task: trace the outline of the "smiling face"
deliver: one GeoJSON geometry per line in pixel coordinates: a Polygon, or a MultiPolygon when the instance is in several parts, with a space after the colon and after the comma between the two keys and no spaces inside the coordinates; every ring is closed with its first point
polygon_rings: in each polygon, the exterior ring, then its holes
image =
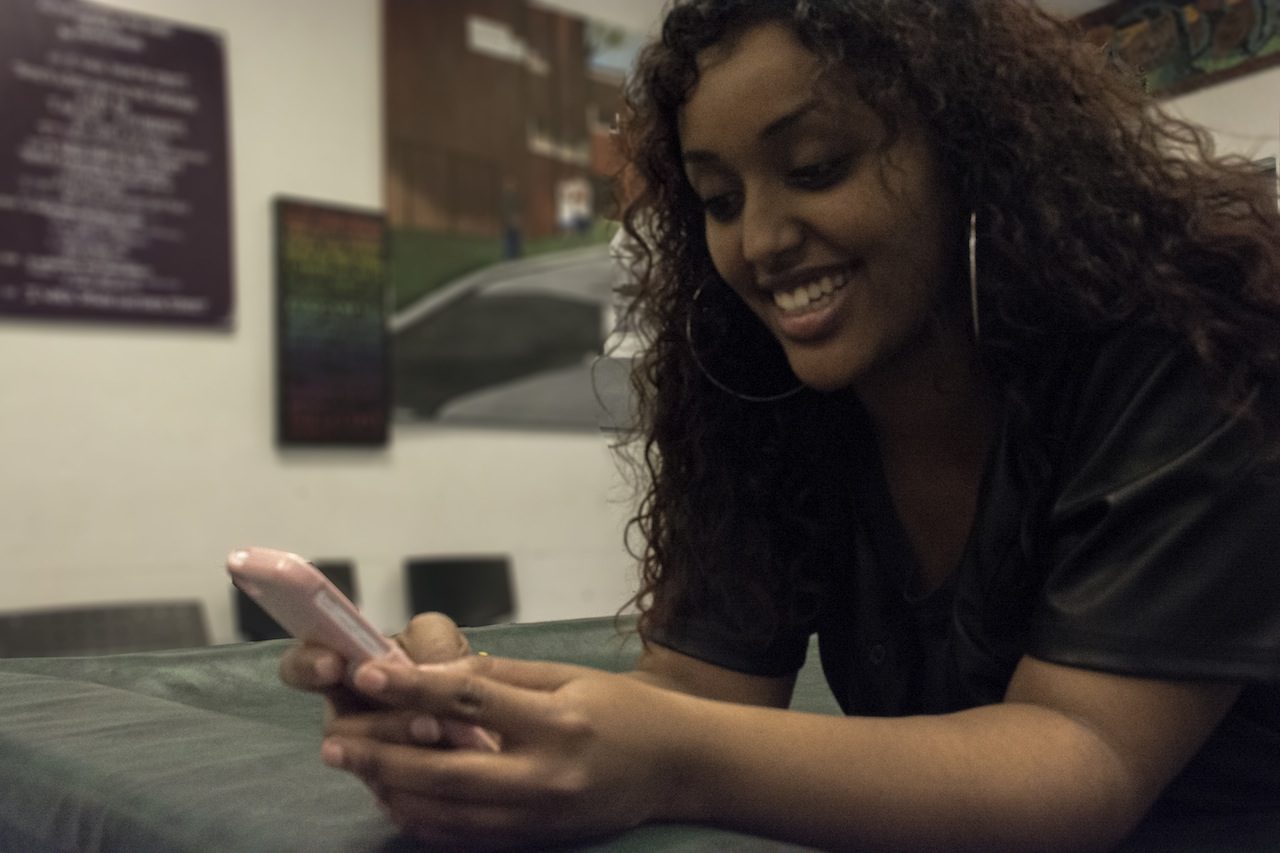
{"type": "Polygon", "coordinates": [[[769,23],[749,29],[729,44],[708,49],[699,57],[700,77],[681,113],[680,135],[686,175],[704,206],[707,245],[716,270],[780,341],[795,374],[808,385],[824,392],[922,369],[921,361],[940,357],[938,349],[920,344],[944,283],[953,276],[954,207],[940,181],[937,163],[920,125],[904,119],[894,140],[874,110],[854,94],[851,72],[841,69],[824,76],[821,63],[784,25],[769,23]]]}

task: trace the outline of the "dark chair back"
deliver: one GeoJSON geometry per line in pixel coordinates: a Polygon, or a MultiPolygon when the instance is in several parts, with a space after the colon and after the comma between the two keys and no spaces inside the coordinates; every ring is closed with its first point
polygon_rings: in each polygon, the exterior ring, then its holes
{"type": "Polygon", "coordinates": [[[188,601],[135,603],[82,606],[14,612],[0,615],[0,658],[96,655],[207,646],[209,639],[202,602],[188,601]]]}
{"type": "Polygon", "coordinates": [[[489,625],[511,620],[516,612],[510,558],[504,555],[473,555],[469,556],[416,556],[405,559],[405,569],[410,615],[430,611],[445,613],[460,626],[471,627],[489,625]]]}

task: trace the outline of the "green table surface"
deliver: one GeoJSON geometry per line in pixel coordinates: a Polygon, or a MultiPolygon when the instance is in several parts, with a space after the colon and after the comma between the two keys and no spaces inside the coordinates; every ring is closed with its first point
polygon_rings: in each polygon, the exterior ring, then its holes
{"type": "MultiPolygon", "coordinates": [[[[326,768],[319,760],[322,705],[313,697],[283,687],[275,671],[286,640],[195,649],[95,657],[0,659],[0,851],[67,851],[281,853],[288,851],[378,851],[392,853],[425,849],[404,836],[379,812],[366,788],[349,775],[326,768]]],[[[471,629],[472,643],[494,654],[575,662],[616,671],[629,667],[639,643],[621,636],[612,618],[471,629]]],[[[794,846],[700,826],[652,825],[601,841],[560,849],[614,851],[799,850],[794,846]]],[[[819,676],[814,686],[817,705],[836,709],[819,676]]]]}
{"type": "MultiPolygon", "coordinates": [[[[283,687],[275,672],[287,640],[186,650],[95,657],[0,659],[0,852],[57,851],[283,853],[287,851],[405,853],[425,849],[396,831],[358,781],[319,762],[322,705],[313,697],[283,687]]],[[[616,671],[629,668],[639,649],[638,640],[610,618],[469,629],[473,646],[497,655],[564,661],[616,671]]],[[[1280,803],[1276,814],[1146,825],[1120,849],[1126,853],[1280,851],[1280,803]]],[[[796,851],[804,848],[703,826],[653,824],[610,838],[560,849],[594,851],[796,851]]],[[[821,713],[838,713],[812,650],[798,681],[792,707],[821,713]]]]}

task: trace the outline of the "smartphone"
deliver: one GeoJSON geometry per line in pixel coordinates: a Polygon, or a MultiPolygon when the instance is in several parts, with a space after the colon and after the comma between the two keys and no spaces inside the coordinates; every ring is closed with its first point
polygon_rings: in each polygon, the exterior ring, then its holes
{"type": "Polygon", "coordinates": [[[311,563],[294,553],[266,548],[251,547],[235,550],[228,556],[226,566],[233,583],[255,601],[294,637],[330,648],[344,657],[353,669],[370,659],[384,659],[410,666],[412,662],[402,649],[372,626],[345,595],[311,563]]]}
{"type": "MultiPolygon", "coordinates": [[[[245,592],[294,637],[330,648],[344,657],[349,663],[349,674],[367,660],[381,659],[407,666],[415,665],[398,644],[384,636],[363,617],[353,603],[311,563],[294,553],[259,547],[236,549],[227,558],[226,567],[234,585],[245,592]]],[[[493,735],[474,725],[451,720],[441,720],[444,741],[451,746],[496,751],[501,747],[493,735]]]]}

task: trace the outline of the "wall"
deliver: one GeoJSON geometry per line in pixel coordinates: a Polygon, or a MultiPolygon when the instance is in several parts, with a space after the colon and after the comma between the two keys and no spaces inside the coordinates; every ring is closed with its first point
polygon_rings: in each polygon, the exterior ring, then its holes
{"type": "MultiPolygon", "coordinates": [[[[269,199],[281,192],[370,207],[381,206],[379,32],[376,0],[114,0],[116,5],[224,31],[229,63],[232,123],[238,311],[233,333],[0,322],[0,447],[5,448],[0,478],[0,548],[4,549],[2,609],[88,601],[196,596],[206,601],[215,641],[234,640],[221,557],[238,543],[274,544],[317,557],[351,557],[359,566],[365,608],[382,627],[397,627],[404,619],[399,566],[405,555],[424,552],[501,551],[514,555],[523,621],[612,613],[633,588],[632,563],[620,545],[627,495],[601,436],[398,428],[388,451],[279,453],[273,446],[272,297],[269,199]]],[[[1170,105],[1184,116],[1216,126],[1221,148],[1256,157],[1280,155],[1280,69],[1180,97],[1170,105]]]]}
{"type": "Polygon", "coordinates": [[[1201,89],[1170,100],[1167,105],[1174,114],[1205,125],[1212,130],[1220,153],[1232,153],[1256,159],[1275,157],[1280,161],[1280,67],[1273,68],[1232,80],[1220,85],[1201,89]]]}
{"type": "Polygon", "coordinates": [[[281,453],[273,446],[273,297],[270,198],[280,193],[370,207],[381,207],[381,115],[378,2],[372,0],[118,0],[111,4],[223,32],[230,89],[237,306],[234,332],[199,332],[42,323],[0,322],[0,447],[6,448],[0,480],[0,548],[4,552],[2,610],[101,600],[195,597],[205,600],[215,641],[235,640],[222,558],[236,544],[257,543],[285,547],[315,557],[349,557],[357,562],[365,609],[380,627],[399,627],[405,618],[399,565],[407,554],[449,552],[508,552],[516,564],[520,619],[528,621],[613,613],[631,593],[634,572],[620,542],[627,497],[602,435],[397,429],[387,451],[281,453]]]}

